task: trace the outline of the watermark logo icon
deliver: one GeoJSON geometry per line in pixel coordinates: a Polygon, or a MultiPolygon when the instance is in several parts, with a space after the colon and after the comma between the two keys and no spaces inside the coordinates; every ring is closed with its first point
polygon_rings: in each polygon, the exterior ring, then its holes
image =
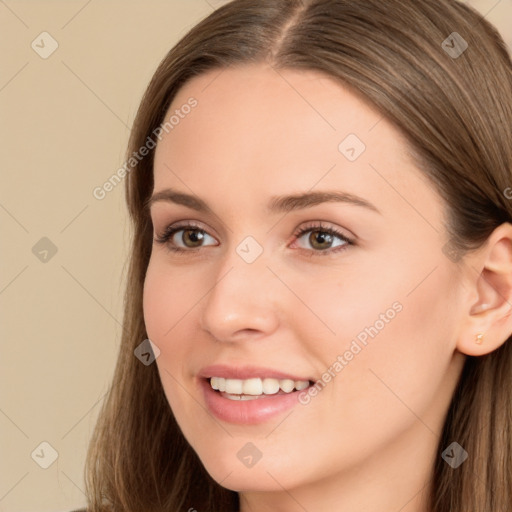
{"type": "Polygon", "coordinates": [[[31,458],[43,469],[48,469],[55,461],[58,457],[58,453],[49,442],[43,441],[35,448],[31,454],[31,458]]]}
{"type": "Polygon", "coordinates": [[[146,366],[148,366],[154,362],[158,358],[160,354],[160,350],[150,339],[146,339],[138,345],[134,351],[134,355],[146,366]]]}
{"type": "Polygon", "coordinates": [[[338,151],[350,161],[353,162],[366,150],[366,147],[362,140],[356,135],[352,133],[347,136],[338,146],[338,151]]]}
{"type": "Polygon", "coordinates": [[[263,248],[252,236],[248,236],[237,246],[236,251],[239,256],[247,263],[251,263],[255,261],[263,252],[263,248]]]}
{"type": "Polygon", "coordinates": [[[452,59],[456,59],[465,52],[468,47],[468,43],[461,35],[456,32],[452,32],[442,43],[442,48],[452,59]]]}
{"type": "Polygon", "coordinates": [[[51,260],[57,252],[57,247],[50,239],[46,237],[42,237],[32,248],[32,252],[42,263],[46,263],[51,260]]]}
{"type": "Polygon", "coordinates": [[[468,454],[461,445],[456,442],[452,442],[441,454],[442,458],[454,469],[458,468],[468,457],[468,454]]]}
{"type": "Polygon", "coordinates": [[[32,41],[31,46],[34,51],[43,59],[49,58],[57,49],[59,45],[57,41],[47,32],[43,31],[32,41]]]}
{"type": "Polygon", "coordinates": [[[237,457],[247,468],[251,468],[255,466],[258,461],[262,458],[262,452],[251,442],[247,442],[237,453],[237,457]]]}

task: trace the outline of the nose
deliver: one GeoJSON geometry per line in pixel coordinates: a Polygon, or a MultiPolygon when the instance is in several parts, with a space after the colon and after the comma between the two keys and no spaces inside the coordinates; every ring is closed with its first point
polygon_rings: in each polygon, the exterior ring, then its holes
{"type": "Polygon", "coordinates": [[[245,262],[233,248],[219,266],[209,287],[209,291],[202,302],[201,323],[202,328],[218,340],[232,342],[252,338],[258,338],[271,335],[278,327],[281,308],[279,302],[282,298],[283,286],[267,266],[268,262],[264,253],[251,263],[245,262]]]}

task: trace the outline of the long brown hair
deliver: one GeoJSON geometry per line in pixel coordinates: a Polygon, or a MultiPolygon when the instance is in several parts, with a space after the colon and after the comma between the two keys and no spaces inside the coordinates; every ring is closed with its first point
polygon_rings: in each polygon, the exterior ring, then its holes
{"type": "MultiPolygon", "coordinates": [[[[275,69],[314,70],[325,73],[378,109],[406,138],[417,164],[446,202],[446,232],[451,243],[446,255],[457,258],[480,246],[497,226],[512,219],[512,205],[504,192],[512,183],[512,64],[505,44],[494,27],[473,9],[454,0],[236,0],[222,6],[189,31],[165,56],[148,86],[135,119],[127,154],[138,151],[161,123],[176,93],[189,79],[206,71],[257,62],[269,62],[275,69]],[[463,50],[462,38],[469,47],[458,56],[452,50],[463,50]]],[[[134,349],[147,337],[143,317],[142,300],[143,284],[152,246],[152,223],[145,203],[153,190],[153,151],[126,175],[126,198],[133,229],[121,346],[111,388],[104,402],[87,454],[86,485],[90,512],[116,511],[145,512],[189,510],[220,512],[239,510],[239,495],[218,485],[208,474],[179,429],[163,391],[156,365],[144,366],[134,355],[134,349]]],[[[467,358],[448,412],[432,473],[429,512],[511,512],[512,508],[512,348],[510,339],[489,355],[467,358]],[[442,450],[455,440],[469,453],[469,458],[455,470],[441,459],[442,450]]]]}

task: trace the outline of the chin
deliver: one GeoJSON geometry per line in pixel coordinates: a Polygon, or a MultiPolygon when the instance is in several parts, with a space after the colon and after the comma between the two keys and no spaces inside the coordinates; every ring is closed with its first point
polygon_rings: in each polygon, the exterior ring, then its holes
{"type": "MultiPolygon", "coordinates": [[[[301,475],[288,459],[285,465],[282,460],[274,460],[263,455],[254,465],[246,465],[243,461],[245,452],[240,453],[240,460],[237,454],[241,448],[235,450],[225,451],[222,455],[215,453],[206,458],[201,457],[201,461],[207,472],[218,484],[227,489],[238,492],[245,491],[259,491],[263,492],[276,491],[282,491],[282,487],[289,488],[298,486],[301,475]]],[[[242,447],[247,443],[241,443],[242,447]]]]}

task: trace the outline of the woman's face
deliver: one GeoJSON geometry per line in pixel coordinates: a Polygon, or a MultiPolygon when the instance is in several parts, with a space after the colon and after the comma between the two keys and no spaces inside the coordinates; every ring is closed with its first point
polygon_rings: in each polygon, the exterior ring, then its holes
{"type": "Polygon", "coordinates": [[[442,249],[446,241],[441,199],[409,159],[403,138],[381,115],[337,83],[316,72],[276,71],[261,64],[206,73],[185,84],[173,101],[165,119],[176,116],[156,147],[154,170],[155,185],[151,213],[155,237],[162,237],[169,227],[179,227],[166,243],[154,242],[144,287],[144,314],[148,336],[161,352],[156,362],[167,399],[181,429],[211,476],[225,487],[238,491],[295,489],[364,469],[369,482],[383,467],[392,480],[400,475],[419,485],[432,464],[442,424],[463,361],[455,348],[463,302],[461,278],[442,249]],[[228,393],[213,389],[207,377],[215,377],[213,387],[228,386],[228,393]],[[298,391],[289,391],[309,384],[308,380],[319,383],[298,391]],[[171,195],[194,195],[194,201],[171,195]]]}

